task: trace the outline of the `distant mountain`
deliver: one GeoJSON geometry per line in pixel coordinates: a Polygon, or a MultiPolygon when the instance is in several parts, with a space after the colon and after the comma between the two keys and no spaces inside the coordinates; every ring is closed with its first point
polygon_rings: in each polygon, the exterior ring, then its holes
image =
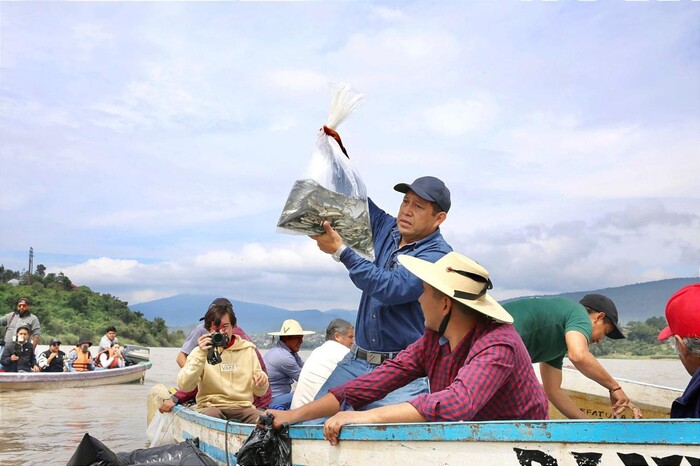
{"type": "MultiPolygon", "coordinates": [[[[570,292],[554,295],[547,295],[551,297],[562,297],[578,301],[587,294],[594,293],[602,294],[611,298],[617,307],[621,322],[625,324],[631,321],[642,321],[655,316],[664,316],[666,304],[671,296],[682,287],[692,283],[700,282],[698,277],[670,279],[634,284],[617,287],[586,291],[570,292]]],[[[500,301],[504,303],[518,298],[500,301]]]]}
{"type": "MultiPolygon", "coordinates": [[[[551,296],[563,297],[578,301],[585,295],[591,293],[598,293],[606,295],[614,301],[619,312],[622,323],[633,321],[644,321],[650,317],[664,315],[666,303],[672,294],[683,286],[700,281],[698,278],[677,278],[587,291],[569,292],[551,296]]],[[[326,311],[314,310],[294,311],[262,304],[231,300],[238,320],[245,331],[252,334],[279,331],[282,321],[292,318],[300,322],[303,328],[325,333],[325,328],[332,319],[342,318],[352,323],[356,321],[356,311],[336,309],[326,311]]],[[[190,295],[184,294],[129,306],[131,310],[140,312],[150,320],[159,317],[163,318],[169,328],[192,328],[204,314],[208,306],[217,296],[209,295],[190,295]]],[[[507,302],[513,299],[501,301],[507,302]]]]}
{"type": "MultiPolygon", "coordinates": [[[[326,311],[314,310],[293,311],[267,305],[247,302],[231,299],[237,319],[244,330],[248,333],[261,333],[279,331],[283,321],[290,318],[297,320],[303,328],[320,332],[324,332],[329,322],[336,318],[342,318],[354,324],[356,317],[356,311],[335,309],[326,311]]],[[[156,317],[163,318],[169,328],[190,328],[198,324],[199,319],[203,317],[210,303],[218,296],[208,295],[195,295],[183,294],[129,306],[131,310],[140,312],[147,318],[152,320],[156,317]]]]}

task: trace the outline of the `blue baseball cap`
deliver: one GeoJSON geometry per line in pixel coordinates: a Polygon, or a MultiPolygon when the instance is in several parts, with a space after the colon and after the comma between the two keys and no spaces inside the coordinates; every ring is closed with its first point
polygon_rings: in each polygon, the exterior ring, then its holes
{"type": "Polygon", "coordinates": [[[394,186],[394,189],[399,192],[405,193],[410,190],[423,199],[436,203],[441,209],[447,213],[451,206],[450,192],[443,181],[435,177],[429,176],[425,176],[416,179],[412,184],[400,183],[394,186]]]}

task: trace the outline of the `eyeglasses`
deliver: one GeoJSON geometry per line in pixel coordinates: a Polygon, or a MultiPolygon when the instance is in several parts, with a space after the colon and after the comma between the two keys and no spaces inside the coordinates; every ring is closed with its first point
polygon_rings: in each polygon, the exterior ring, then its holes
{"type": "Polygon", "coordinates": [[[58,346],[62,343],[53,343],[49,346],[58,346]]]}

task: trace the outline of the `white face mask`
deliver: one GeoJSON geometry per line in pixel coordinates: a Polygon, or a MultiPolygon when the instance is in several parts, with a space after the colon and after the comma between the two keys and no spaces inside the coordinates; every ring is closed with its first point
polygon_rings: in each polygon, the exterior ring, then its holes
{"type": "Polygon", "coordinates": [[[26,340],[25,339],[24,335],[17,335],[17,341],[18,343],[22,343],[26,340]]]}

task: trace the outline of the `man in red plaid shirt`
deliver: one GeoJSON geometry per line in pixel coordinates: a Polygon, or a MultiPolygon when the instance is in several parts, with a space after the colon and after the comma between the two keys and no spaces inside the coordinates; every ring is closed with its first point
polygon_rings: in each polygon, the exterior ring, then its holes
{"type": "Polygon", "coordinates": [[[332,416],[325,421],[324,436],[336,446],[342,425],[363,423],[511,420],[548,420],[548,400],[532,368],[529,355],[521,339],[511,324],[513,319],[486,291],[492,287],[488,272],[473,260],[452,251],[434,263],[406,255],[399,256],[399,263],[423,280],[424,291],[419,300],[424,315],[426,330],[421,338],[373,371],[330,390],[325,396],[292,411],[273,411],[275,426],[332,416]],[[363,411],[359,409],[417,378],[426,376],[430,379],[431,393],[420,395],[407,402],[363,411]]]}

